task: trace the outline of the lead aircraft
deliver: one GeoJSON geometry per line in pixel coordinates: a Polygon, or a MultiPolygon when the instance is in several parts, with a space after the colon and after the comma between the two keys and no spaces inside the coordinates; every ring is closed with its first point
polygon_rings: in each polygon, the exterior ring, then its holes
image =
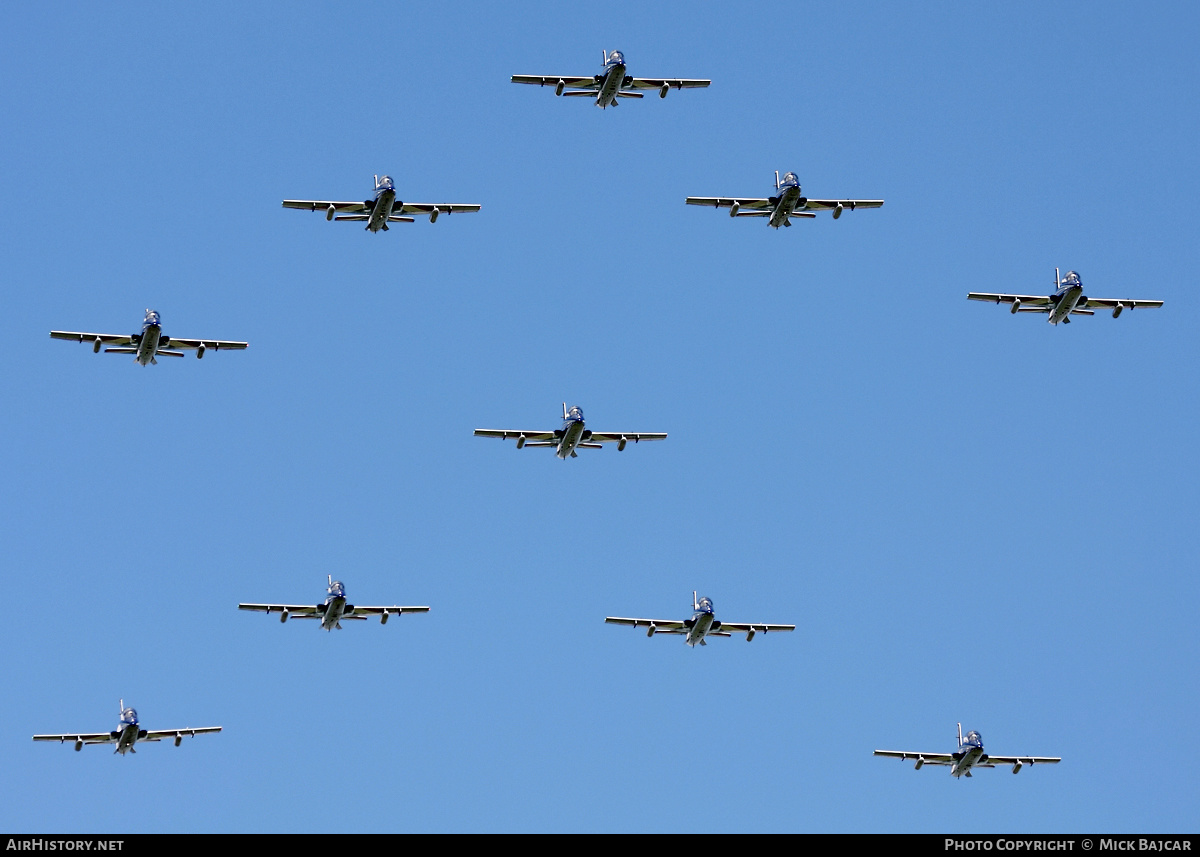
{"type": "Polygon", "coordinates": [[[1081,278],[1077,271],[1069,271],[1065,277],[1060,278],[1060,270],[1056,266],[1054,279],[1055,291],[1048,296],[969,292],[968,299],[998,303],[1011,303],[1010,312],[1014,314],[1020,312],[1047,313],[1049,324],[1056,325],[1060,322],[1069,324],[1071,315],[1094,315],[1094,308],[1112,308],[1112,317],[1117,319],[1124,309],[1149,308],[1161,307],[1164,301],[1152,300],[1114,299],[1092,298],[1084,295],[1081,278]]]}
{"type": "Polygon", "coordinates": [[[441,213],[451,214],[455,212],[478,212],[481,208],[480,204],[444,203],[407,203],[397,199],[394,183],[391,177],[375,175],[374,197],[361,202],[350,201],[284,200],[281,205],[286,208],[325,212],[327,221],[354,221],[367,223],[365,229],[374,233],[388,230],[388,223],[399,222],[415,222],[415,218],[403,215],[412,214],[427,214],[433,224],[441,213]]]}
{"type": "Polygon", "coordinates": [[[667,437],[667,433],[596,432],[586,429],[582,409],[578,406],[573,406],[569,409],[564,401],[563,406],[563,425],[561,429],[547,431],[474,429],[475,436],[505,439],[515,437],[517,449],[528,447],[555,448],[557,457],[563,460],[578,457],[576,450],[580,448],[602,448],[602,444],[615,442],[619,451],[623,451],[630,440],[636,443],[644,441],[662,440],[667,437]]]}
{"type": "Polygon", "coordinates": [[[733,632],[746,633],[746,640],[751,641],[757,632],[794,631],[795,625],[766,624],[762,623],[729,623],[715,620],[712,600],[706,597],[698,599],[693,591],[693,615],[690,619],[678,620],[666,620],[614,617],[606,617],[605,623],[637,627],[646,626],[648,638],[658,634],[685,635],[685,643],[692,647],[698,644],[705,647],[705,637],[731,637],[733,632]]]}
{"type": "Polygon", "coordinates": [[[98,353],[103,345],[107,343],[113,346],[105,348],[105,353],[117,353],[134,354],[136,362],[142,365],[157,364],[156,356],[186,356],[179,349],[196,349],[198,358],[202,358],[207,350],[245,350],[249,343],[232,341],[171,338],[162,334],[160,316],[157,311],[146,309],[141,332],[129,335],[123,335],[62,331],[50,331],[50,338],[92,343],[94,353],[98,353]]]}
{"type": "Polygon", "coordinates": [[[1058,757],[1015,756],[1000,756],[990,755],[985,752],[980,732],[969,731],[964,741],[960,722],[958,728],[958,750],[952,754],[923,753],[875,750],[873,755],[915,760],[915,769],[918,770],[926,764],[947,766],[951,766],[950,774],[956,778],[964,776],[970,778],[972,768],[992,768],[998,765],[1012,764],[1012,773],[1016,774],[1025,765],[1058,763],[1062,759],[1058,757]]]}
{"type": "Polygon", "coordinates": [[[845,209],[878,208],[884,204],[884,200],[812,199],[802,196],[800,184],[795,172],[787,172],[781,181],[779,171],[775,171],[775,192],[768,198],[687,197],[686,204],[730,208],[730,217],[768,217],[768,225],[777,229],[781,226],[791,227],[791,217],[816,218],[815,212],[829,210],[835,220],[839,219],[845,209]]]}
{"type": "Polygon", "coordinates": [[[59,735],[33,735],[33,741],[57,741],[61,743],[74,741],[76,751],[80,751],[85,744],[116,743],[116,748],[114,752],[123,755],[127,752],[135,753],[134,744],[138,742],[156,742],[168,738],[174,738],[175,746],[180,746],[183,737],[199,734],[221,732],[222,726],[151,731],[140,728],[136,711],[132,708],[125,708],[123,698],[120,702],[120,717],[117,729],[110,732],[69,734],[59,735]]]}
{"type": "Polygon", "coordinates": [[[560,76],[514,75],[510,78],[513,83],[554,86],[556,96],[595,97],[595,105],[603,109],[609,106],[617,106],[620,98],[642,99],[644,94],[633,90],[648,89],[657,89],[661,98],[665,98],[669,89],[706,88],[712,81],[704,79],[659,79],[637,78],[627,75],[627,68],[622,52],[615,50],[610,53],[603,50],[602,68],[600,73],[590,76],[560,76]]]}
{"type": "Polygon", "coordinates": [[[287,621],[290,616],[303,619],[321,619],[321,627],[329,631],[341,628],[340,620],[365,620],[371,615],[380,615],[381,624],[386,624],[391,615],[429,612],[429,606],[361,606],[347,603],[344,585],[341,581],[335,581],[328,575],[327,596],[324,603],[316,605],[295,605],[242,603],[237,606],[242,610],[271,613],[276,612],[281,614],[280,623],[287,621]]]}

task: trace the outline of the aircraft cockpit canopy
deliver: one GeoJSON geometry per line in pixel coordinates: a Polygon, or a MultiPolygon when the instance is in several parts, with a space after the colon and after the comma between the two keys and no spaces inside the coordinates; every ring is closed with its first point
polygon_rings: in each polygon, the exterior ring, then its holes
{"type": "Polygon", "coordinates": [[[158,312],[147,308],[144,321],[147,323],[159,323],[160,319],[160,316],[158,312]]]}
{"type": "Polygon", "coordinates": [[[572,406],[568,412],[568,418],[571,419],[583,420],[584,418],[582,410],[579,406],[572,406]]]}
{"type": "Polygon", "coordinates": [[[132,708],[127,708],[122,711],[120,719],[122,723],[128,724],[137,723],[138,719],[136,711],[132,708]]]}
{"type": "Polygon", "coordinates": [[[799,185],[798,178],[795,173],[789,171],[784,176],[781,182],[781,186],[799,185]]]}
{"type": "Polygon", "coordinates": [[[623,64],[625,63],[623,55],[620,51],[613,50],[609,55],[608,64],[623,64]]]}
{"type": "Polygon", "coordinates": [[[392,178],[389,176],[385,175],[380,177],[379,181],[378,188],[383,189],[394,189],[394,184],[392,178]]]}
{"type": "Polygon", "coordinates": [[[980,733],[976,731],[969,731],[965,737],[964,741],[964,745],[983,746],[983,744],[980,733]]]}
{"type": "Polygon", "coordinates": [[[713,604],[710,598],[706,597],[701,597],[698,602],[698,607],[701,611],[708,612],[713,612],[713,604]]]}
{"type": "Polygon", "coordinates": [[[340,581],[333,581],[328,590],[329,594],[333,596],[344,597],[345,593],[344,588],[344,584],[340,581]]]}
{"type": "Polygon", "coordinates": [[[1068,271],[1062,285],[1069,286],[1081,285],[1081,279],[1079,275],[1076,271],[1068,271]]]}

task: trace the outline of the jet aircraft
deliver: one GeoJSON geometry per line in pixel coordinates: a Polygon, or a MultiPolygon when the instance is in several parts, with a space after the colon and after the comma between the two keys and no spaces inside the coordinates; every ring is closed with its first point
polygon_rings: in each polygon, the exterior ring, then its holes
{"type": "Polygon", "coordinates": [[[1080,275],[1075,271],[1068,271],[1067,275],[1060,279],[1060,270],[1055,267],[1055,292],[1048,296],[982,293],[970,292],[967,299],[1000,303],[1011,303],[1010,312],[1014,314],[1020,312],[1047,313],[1049,324],[1070,323],[1070,315],[1094,315],[1094,308],[1111,308],[1113,318],[1117,318],[1126,309],[1162,307],[1164,301],[1146,300],[1092,298],[1084,295],[1080,275]]]}
{"type": "Polygon", "coordinates": [[[404,215],[413,214],[428,214],[431,223],[435,223],[441,213],[451,214],[455,212],[478,212],[481,208],[480,204],[442,203],[412,203],[398,200],[392,177],[375,175],[374,197],[361,202],[351,201],[283,200],[282,206],[286,208],[325,212],[327,220],[366,222],[366,230],[373,232],[388,231],[390,222],[415,222],[415,218],[404,215]]]}
{"type": "Polygon", "coordinates": [[[596,432],[586,429],[582,409],[578,406],[573,406],[569,409],[564,401],[563,406],[563,425],[561,429],[545,431],[474,429],[475,436],[505,439],[515,437],[517,450],[526,447],[538,447],[555,448],[557,457],[564,460],[576,457],[578,448],[602,448],[602,444],[615,442],[619,451],[623,451],[629,441],[636,443],[644,441],[662,440],[667,437],[667,433],[596,432]]]}
{"type": "Polygon", "coordinates": [[[140,728],[136,711],[132,708],[125,708],[123,698],[120,702],[120,717],[117,729],[110,732],[51,735],[33,735],[33,741],[57,741],[61,743],[73,741],[77,752],[86,744],[95,744],[116,743],[116,748],[114,752],[123,755],[127,752],[135,753],[134,744],[139,741],[146,742],[156,742],[168,738],[173,738],[176,747],[180,746],[183,736],[220,732],[222,727],[189,728],[172,730],[156,730],[152,731],[140,728]]]}
{"type": "Polygon", "coordinates": [[[775,192],[771,197],[763,198],[687,197],[686,204],[730,208],[730,217],[769,217],[768,224],[776,229],[781,226],[791,227],[791,217],[816,218],[816,211],[832,210],[833,219],[838,219],[847,208],[852,211],[858,208],[879,208],[885,203],[881,200],[826,199],[822,200],[808,198],[801,195],[801,187],[795,172],[787,172],[781,182],[778,171],[775,171],[775,192]]]}
{"type": "Polygon", "coordinates": [[[956,778],[964,776],[970,778],[972,768],[992,768],[998,765],[1013,765],[1012,773],[1016,774],[1025,765],[1058,763],[1062,759],[1058,757],[1015,756],[1000,756],[990,755],[985,752],[980,734],[976,731],[969,731],[964,741],[960,722],[958,728],[958,751],[950,754],[908,752],[875,750],[873,755],[906,759],[915,759],[915,769],[919,770],[924,764],[951,766],[950,774],[956,778]]]}
{"type": "Polygon", "coordinates": [[[327,594],[324,603],[316,605],[291,605],[242,603],[238,605],[239,609],[267,613],[277,612],[281,614],[280,622],[286,622],[291,615],[303,619],[320,619],[322,628],[330,631],[335,628],[341,629],[340,620],[365,620],[371,615],[380,615],[381,624],[386,624],[391,615],[429,612],[429,606],[364,606],[349,604],[346,599],[344,584],[340,581],[333,581],[329,574],[327,594]]]}
{"type": "Polygon", "coordinates": [[[613,617],[606,617],[606,623],[637,627],[646,626],[648,638],[658,634],[685,635],[685,643],[692,647],[698,644],[705,647],[705,637],[731,637],[733,632],[746,633],[746,640],[751,641],[757,632],[794,631],[795,625],[752,623],[731,623],[719,621],[714,618],[712,600],[706,597],[698,599],[693,591],[693,615],[690,619],[678,620],[666,620],[613,617]]]}
{"type": "Polygon", "coordinates": [[[617,106],[620,98],[643,98],[644,94],[633,90],[657,89],[661,98],[665,98],[669,89],[698,88],[708,87],[712,81],[701,79],[661,79],[635,78],[626,74],[626,64],[622,52],[614,50],[610,53],[604,50],[601,72],[591,76],[559,76],[513,75],[511,79],[513,83],[555,86],[555,96],[595,97],[595,105],[603,109],[609,106],[617,106]]]}
{"type": "Polygon", "coordinates": [[[140,333],[125,335],[62,331],[50,331],[51,338],[92,343],[94,353],[98,353],[104,343],[115,347],[105,347],[105,353],[135,354],[135,362],[142,365],[157,364],[156,356],[186,356],[179,349],[196,349],[197,357],[202,359],[207,350],[245,350],[249,343],[208,339],[191,339],[171,338],[162,334],[160,314],[156,311],[147,308],[140,333]]]}

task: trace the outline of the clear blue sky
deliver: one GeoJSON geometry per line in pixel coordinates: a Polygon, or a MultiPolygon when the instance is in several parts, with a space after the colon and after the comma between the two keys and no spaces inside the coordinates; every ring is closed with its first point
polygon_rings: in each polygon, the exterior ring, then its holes
{"type": "Polygon", "coordinates": [[[1197,50],[1200,13],[1187,4],[1031,4],[663,4],[567,10],[560,4],[472,5],[205,4],[193,7],[22,4],[3,13],[3,267],[0,537],[7,585],[0,825],[32,831],[1196,831],[1200,786],[1185,752],[1200,708],[1197,559],[1197,50]],[[512,73],[591,74],[603,49],[623,49],[633,75],[712,78],[713,86],[607,109],[507,82],[512,73]],[[774,229],[683,204],[687,195],[766,195],[774,170],[797,170],[807,195],[886,199],[886,207],[774,229]],[[1164,299],[1165,308],[1061,326],[965,300],[966,291],[1048,291],[1054,267],[1079,269],[1091,296],[1164,299]],[[380,236],[279,207],[283,198],[362,199],[385,171],[406,200],[482,203],[482,213],[399,226],[380,236]],[[132,333],[147,306],[161,311],[167,335],[249,340],[250,350],[148,367],[47,338],[50,328],[132,333]],[[556,427],[562,400],[583,405],[592,428],[670,432],[667,442],[570,460],[470,436],[474,427],[556,427]],[[797,624],[796,633],[697,648],[603,624],[605,614],[686,617],[693,588],[713,598],[720,618],[797,624]],[[238,601],[320,601],[329,572],[361,603],[431,604],[431,614],[334,632],[237,611],[238,601]],[[992,753],[1062,755],[1057,768],[983,771],[969,782],[870,755],[874,748],[950,751],[956,722],[981,731],[992,753]],[[152,729],[222,724],[224,732],[114,758],[107,749],[33,744],[32,733],[112,729],[122,696],[152,729]]]}

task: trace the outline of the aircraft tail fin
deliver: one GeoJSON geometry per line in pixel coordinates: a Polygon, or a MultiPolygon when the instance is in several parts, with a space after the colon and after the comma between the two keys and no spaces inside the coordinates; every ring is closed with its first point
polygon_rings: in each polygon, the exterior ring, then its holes
{"type": "Polygon", "coordinates": [[[327,574],[328,586],[330,589],[332,586],[332,578],[331,574],[327,574]]]}
{"type": "Polygon", "coordinates": [[[780,185],[779,182],[779,172],[777,169],[775,172],[775,189],[778,190],[780,185]]]}
{"type": "Polygon", "coordinates": [[[1056,291],[1060,288],[1062,283],[1060,274],[1060,270],[1056,265],[1055,272],[1055,283],[1054,290],[1056,291]]]}
{"type": "Polygon", "coordinates": [[[563,419],[566,420],[568,416],[567,406],[565,402],[562,403],[563,407],[563,419]]]}
{"type": "Polygon", "coordinates": [[[602,49],[602,66],[607,65],[608,61],[608,55],[606,49],[602,49]]]}
{"type": "Polygon", "coordinates": [[[699,610],[698,606],[697,591],[693,590],[693,611],[699,610]]]}
{"type": "Polygon", "coordinates": [[[957,731],[958,733],[958,745],[961,749],[963,743],[961,726],[961,722],[959,722],[957,731]]]}

